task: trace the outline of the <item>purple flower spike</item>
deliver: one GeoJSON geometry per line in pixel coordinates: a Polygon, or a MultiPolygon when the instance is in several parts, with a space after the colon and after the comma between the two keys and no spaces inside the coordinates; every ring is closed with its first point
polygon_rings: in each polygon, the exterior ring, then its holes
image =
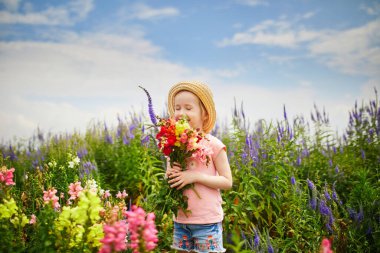
{"type": "Polygon", "coordinates": [[[156,116],[154,112],[152,101],[151,97],[149,93],[146,89],[141,86],[139,86],[146,94],[148,98],[148,106],[149,114],[151,121],[155,126],[157,125],[157,121],[156,116]]]}
{"type": "Polygon", "coordinates": [[[254,233],[255,231],[254,243],[254,247],[257,248],[258,247],[260,242],[260,238],[258,233],[255,228],[254,233]]]}
{"type": "Polygon", "coordinates": [[[310,190],[316,189],[315,188],[315,186],[311,180],[307,179],[308,186],[310,190]]]}

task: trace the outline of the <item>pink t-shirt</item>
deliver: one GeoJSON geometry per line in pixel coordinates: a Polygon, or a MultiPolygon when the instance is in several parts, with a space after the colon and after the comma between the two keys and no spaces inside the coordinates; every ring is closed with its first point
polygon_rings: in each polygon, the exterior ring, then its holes
{"type": "MultiPolygon", "coordinates": [[[[195,189],[199,194],[201,198],[200,199],[192,189],[188,189],[183,192],[188,198],[188,209],[191,213],[187,212],[185,216],[183,211],[179,209],[177,217],[173,220],[179,223],[190,224],[205,224],[221,222],[223,219],[222,198],[219,189],[214,189],[198,183],[194,184],[195,189]]],[[[211,156],[211,160],[208,165],[207,165],[196,158],[190,158],[188,162],[187,170],[196,171],[210,175],[218,175],[217,171],[213,162],[220,152],[221,150],[227,148],[219,139],[209,134],[205,136],[209,141],[203,142],[212,149],[213,153],[211,156]]]]}

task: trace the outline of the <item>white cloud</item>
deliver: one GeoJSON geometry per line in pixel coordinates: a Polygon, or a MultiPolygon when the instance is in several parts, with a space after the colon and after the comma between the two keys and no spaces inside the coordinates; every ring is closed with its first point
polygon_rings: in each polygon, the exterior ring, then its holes
{"type": "Polygon", "coordinates": [[[8,94],[0,100],[1,116],[7,123],[0,124],[0,138],[10,138],[14,135],[29,136],[38,125],[41,129],[56,131],[72,130],[77,127],[83,132],[85,127],[93,118],[100,119],[116,119],[116,113],[122,115],[130,112],[133,105],[136,110],[146,109],[146,96],[137,86],[142,85],[150,91],[153,97],[158,113],[162,112],[169,86],[179,80],[190,79],[191,71],[185,67],[160,58],[160,49],[141,37],[128,37],[112,34],[82,34],[68,33],[61,42],[40,42],[24,41],[0,42],[0,70],[0,94],[8,94]],[[107,115],[107,113],[115,113],[114,115],[107,115]]]}
{"type": "Polygon", "coordinates": [[[83,20],[93,8],[93,0],[74,0],[76,1],[71,1],[65,5],[60,6],[56,7],[51,6],[44,10],[38,11],[33,11],[33,6],[28,2],[24,4],[25,10],[24,12],[14,12],[18,9],[20,2],[15,2],[5,1],[12,3],[5,6],[8,6],[7,10],[0,11],[0,24],[16,24],[39,25],[46,25],[50,26],[59,25],[72,25],[79,21],[83,20]]]}
{"type": "MultiPolygon", "coordinates": [[[[301,28],[297,29],[294,29],[294,24],[284,18],[279,19],[281,20],[266,20],[252,27],[245,32],[236,33],[232,38],[222,40],[218,45],[223,47],[224,46],[236,45],[249,44],[255,44],[271,46],[277,46],[287,48],[293,48],[297,47],[301,43],[311,41],[319,37],[320,35],[319,33],[301,28]]],[[[296,18],[300,20],[305,19],[312,17],[312,14],[301,16],[296,18]]]]}
{"type": "Polygon", "coordinates": [[[310,44],[310,50],[311,54],[317,57],[323,56],[323,60],[329,67],[336,68],[345,73],[352,74],[363,74],[371,76],[379,75],[380,63],[380,49],[378,45],[380,44],[380,20],[375,20],[362,26],[342,31],[333,31],[327,32],[321,35],[318,40],[310,44]]]}
{"type": "Polygon", "coordinates": [[[127,15],[129,18],[134,19],[146,20],[163,18],[177,16],[181,13],[180,12],[179,10],[173,7],[153,8],[145,4],[139,3],[140,4],[135,4],[130,11],[120,10],[122,11],[118,14],[121,15],[127,15]],[[124,13],[127,12],[127,14],[124,13]]]}
{"type": "MultiPolygon", "coordinates": [[[[291,22],[285,16],[277,20],[266,20],[252,27],[245,32],[236,33],[230,38],[225,39],[218,43],[219,46],[233,46],[247,44],[254,44],[268,46],[273,46],[291,49],[303,49],[309,52],[308,57],[312,57],[333,69],[349,74],[357,74],[371,76],[379,76],[380,62],[380,49],[378,45],[380,44],[380,20],[376,19],[358,27],[350,28],[343,30],[314,30],[298,25],[298,21],[312,17],[314,13],[309,13],[295,18],[296,22],[291,22]]],[[[288,60],[295,57],[277,56],[268,56],[270,60],[288,60]]]]}

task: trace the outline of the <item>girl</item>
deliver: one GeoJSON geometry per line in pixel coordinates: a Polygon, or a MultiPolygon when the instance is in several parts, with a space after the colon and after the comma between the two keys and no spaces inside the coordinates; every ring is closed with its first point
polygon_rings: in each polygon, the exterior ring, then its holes
{"type": "Polygon", "coordinates": [[[166,174],[168,178],[170,186],[180,189],[187,185],[193,183],[196,190],[199,194],[201,198],[198,197],[193,190],[189,189],[184,191],[184,195],[188,196],[188,208],[191,212],[186,214],[180,209],[177,215],[174,219],[174,232],[172,248],[182,252],[225,252],[223,245],[222,225],[223,215],[222,202],[220,190],[230,189],[232,186],[232,177],[225,146],[220,140],[208,133],[213,129],[216,119],[216,112],[212,94],[209,88],[204,84],[197,82],[181,82],[176,84],[170,89],[168,97],[168,108],[171,116],[177,119],[182,116],[186,116],[191,127],[195,129],[201,129],[204,133],[208,141],[204,141],[212,151],[211,160],[207,165],[203,163],[195,158],[189,158],[188,164],[186,170],[182,171],[179,166],[168,167],[166,174]]]}

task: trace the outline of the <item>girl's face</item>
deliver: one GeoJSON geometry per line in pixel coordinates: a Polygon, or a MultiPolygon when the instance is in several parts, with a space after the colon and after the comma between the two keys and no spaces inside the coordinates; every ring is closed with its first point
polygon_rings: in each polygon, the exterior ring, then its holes
{"type": "Polygon", "coordinates": [[[175,95],[174,102],[174,110],[175,108],[174,117],[177,119],[182,116],[186,116],[188,120],[191,127],[197,129],[203,130],[203,123],[205,119],[207,119],[206,111],[202,108],[202,104],[197,96],[191,92],[187,91],[180,91],[175,95]]]}

